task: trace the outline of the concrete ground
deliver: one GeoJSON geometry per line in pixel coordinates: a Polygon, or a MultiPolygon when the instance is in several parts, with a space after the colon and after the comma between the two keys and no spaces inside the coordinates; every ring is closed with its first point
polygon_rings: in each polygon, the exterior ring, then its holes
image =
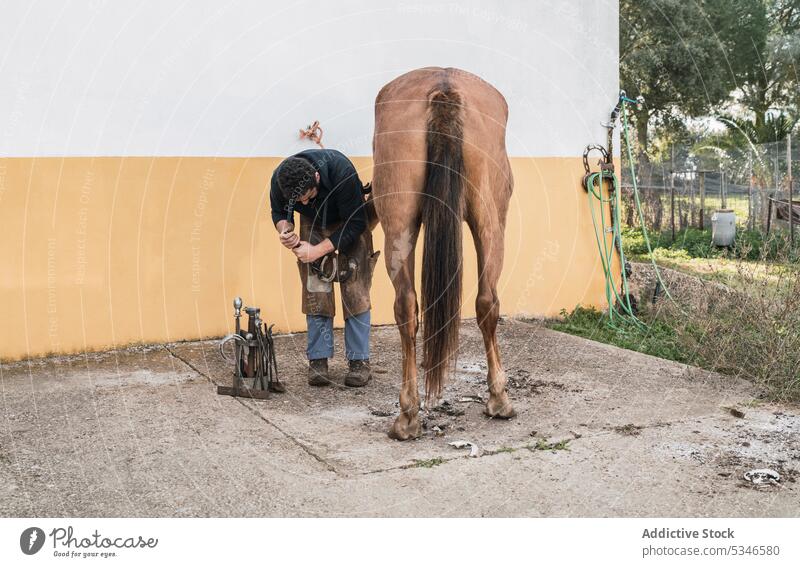
{"type": "MultiPolygon", "coordinates": [[[[489,420],[480,413],[486,396],[483,343],[473,319],[463,322],[458,370],[445,391],[445,403],[425,413],[424,438],[401,444],[385,435],[396,413],[400,365],[399,335],[393,326],[373,330],[374,381],[365,389],[312,388],[305,383],[305,334],[277,337],[278,362],[289,392],[262,402],[216,395],[215,383],[227,383],[231,368],[220,358],[215,341],[183,343],[76,357],[53,358],[1,365],[2,417],[0,432],[0,512],[4,516],[763,516],[799,516],[800,494],[796,481],[800,467],[800,409],[753,402],[757,394],[751,384],[682,365],[548,330],[535,323],[502,320],[498,333],[518,418],[509,422],[489,420]],[[767,466],[782,474],[780,484],[758,488],[743,479],[746,471],[767,466]],[[478,444],[482,455],[474,458],[447,443],[462,440],[478,444]],[[746,413],[738,419],[726,407],[737,406],[746,413]]],[[[346,365],[340,353],[331,370],[341,384],[346,365]]]]}

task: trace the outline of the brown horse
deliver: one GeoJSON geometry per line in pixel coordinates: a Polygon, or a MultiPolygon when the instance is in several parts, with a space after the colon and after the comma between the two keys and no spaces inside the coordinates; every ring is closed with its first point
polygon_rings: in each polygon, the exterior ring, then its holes
{"type": "Polygon", "coordinates": [[[423,68],[404,74],[383,87],[376,98],[375,116],[373,197],[377,215],[385,234],[386,266],[395,289],[394,313],[401,335],[403,355],[403,381],[400,396],[400,412],[388,435],[401,441],[420,436],[419,405],[416,363],[416,335],[419,323],[417,297],[414,281],[414,251],[420,227],[424,226],[422,273],[423,367],[425,373],[426,399],[429,404],[440,398],[445,376],[454,363],[457,350],[462,294],[462,220],[466,220],[475,241],[479,272],[479,288],[476,303],[477,322],[483,334],[488,364],[489,397],[485,411],[488,416],[508,418],[516,415],[509,400],[496,337],[499,307],[496,287],[503,263],[505,221],[514,183],[504,143],[508,111],[505,99],[496,89],[475,75],[454,68],[423,68]]]}

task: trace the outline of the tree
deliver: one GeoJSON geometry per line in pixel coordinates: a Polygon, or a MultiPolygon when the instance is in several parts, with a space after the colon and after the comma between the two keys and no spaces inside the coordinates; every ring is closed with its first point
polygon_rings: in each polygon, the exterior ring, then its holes
{"type": "MultiPolygon", "coordinates": [[[[800,56],[800,0],[762,0],[761,5],[765,21],[764,28],[766,32],[762,37],[754,38],[749,51],[744,59],[745,64],[740,76],[738,97],[741,104],[754,114],[754,131],[759,133],[770,132],[769,115],[788,111],[790,115],[799,102],[797,90],[800,83],[798,79],[797,61],[800,56]]],[[[775,141],[781,138],[774,138],[760,142],[775,141]]]]}
{"type": "Polygon", "coordinates": [[[753,70],[752,59],[757,53],[753,46],[765,46],[768,27],[766,8],[762,0],[620,0],[620,66],[621,84],[630,97],[643,96],[645,102],[633,110],[640,151],[646,160],[649,141],[649,128],[654,124],[673,130],[687,118],[705,115],[723,105],[748,69],[753,70]]]}

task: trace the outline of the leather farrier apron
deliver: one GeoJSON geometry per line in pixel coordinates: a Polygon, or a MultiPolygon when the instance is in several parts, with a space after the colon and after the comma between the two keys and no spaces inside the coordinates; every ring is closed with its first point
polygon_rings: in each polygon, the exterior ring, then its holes
{"type": "MultiPolygon", "coordinates": [[[[371,232],[368,227],[346,253],[339,251],[338,266],[352,266],[352,272],[346,280],[339,285],[342,297],[342,307],[345,319],[366,312],[371,308],[370,291],[373,273],[380,251],[374,252],[371,232]]],[[[298,261],[302,289],[302,312],[307,315],[335,316],[335,298],[333,287],[327,292],[310,292],[307,283],[309,277],[317,277],[309,268],[309,264],[298,261]]],[[[342,223],[324,227],[314,225],[314,221],[300,214],[300,238],[304,241],[317,243],[331,236],[342,223]]]]}

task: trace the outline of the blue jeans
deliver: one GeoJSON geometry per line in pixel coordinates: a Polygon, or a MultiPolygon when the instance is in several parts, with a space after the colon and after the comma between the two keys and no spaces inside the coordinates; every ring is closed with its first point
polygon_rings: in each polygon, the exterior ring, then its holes
{"type": "MultiPolygon", "coordinates": [[[[328,358],[332,358],[334,353],[333,332],[333,318],[324,316],[312,315],[307,315],[308,340],[307,355],[309,360],[328,358]]],[[[369,360],[370,310],[357,315],[351,316],[345,320],[345,352],[348,360],[369,360]]]]}

